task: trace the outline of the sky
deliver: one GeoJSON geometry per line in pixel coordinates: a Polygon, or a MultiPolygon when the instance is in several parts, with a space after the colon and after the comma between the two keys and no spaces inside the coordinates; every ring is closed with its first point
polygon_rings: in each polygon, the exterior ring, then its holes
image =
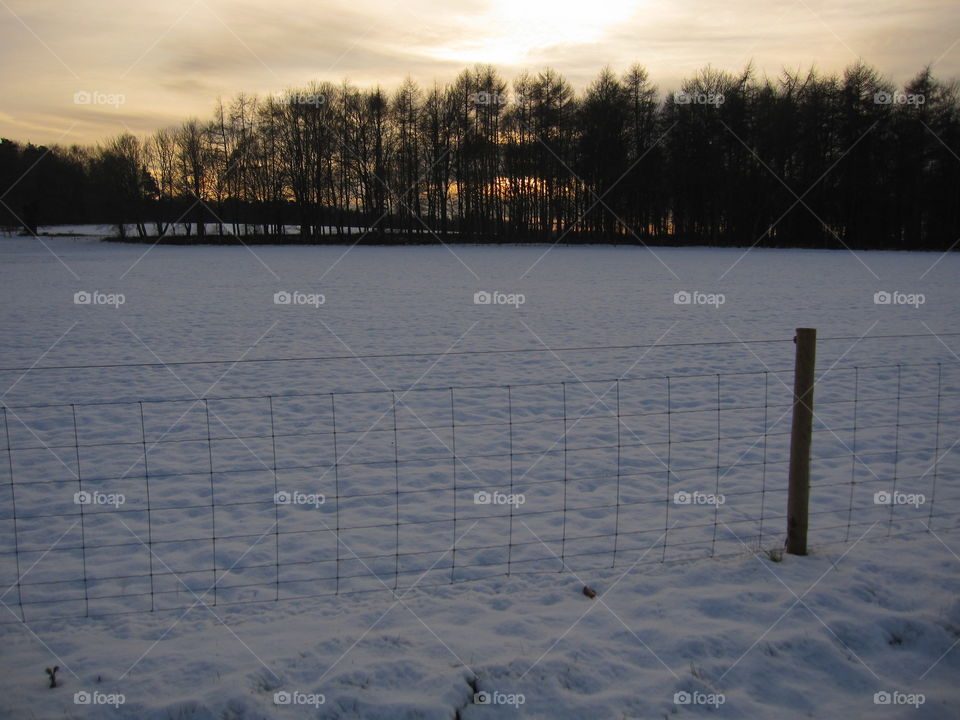
{"type": "Polygon", "coordinates": [[[140,136],[190,117],[210,118],[217,97],[228,99],[240,92],[266,94],[324,79],[393,89],[408,76],[424,86],[453,79],[461,70],[477,63],[493,63],[506,79],[549,66],[561,72],[577,89],[583,88],[607,65],[619,73],[635,62],[644,66],[662,93],[671,92],[703,66],[738,72],[751,60],[758,74],[775,77],[785,68],[834,72],[862,58],[899,85],[930,63],[940,79],[960,78],[960,4],[955,0],[589,0],[181,0],[0,0],[0,136],[33,143],[88,144],[128,131],[140,136]]]}

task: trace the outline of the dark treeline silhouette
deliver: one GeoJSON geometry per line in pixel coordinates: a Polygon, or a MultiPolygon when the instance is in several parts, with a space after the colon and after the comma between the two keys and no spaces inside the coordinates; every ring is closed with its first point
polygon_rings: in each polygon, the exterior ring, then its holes
{"type": "Polygon", "coordinates": [[[234,235],[264,241],[348,242],[362,233],[377,242],[494,241],[632,242],[685,244],[937,249],[952,246],[960,229],[960,101],[957,82],[938,82],[927,68],[899,90],[872,68],[859,62],[838,75],[786,71],[776,80],[756,78],[750,66],[738,75],[706,68],[663,99],[643,68],[634,66],[620,78],[607,68],[580,94],[555,70],[518,76],[510,85],[489,65],[463,71],[453,82],[424,90],[408,79],[394,92],[321,82],[262,99],[244,94],[217,106],[210,121],[191,119],[142,140],[125,133],[94,148],[47,148],[0,142],[0,224],[36,232],[38,224],[93,222],[117,224],[120,237],[175,236],[176,242],[219,241],[234,235]]]}

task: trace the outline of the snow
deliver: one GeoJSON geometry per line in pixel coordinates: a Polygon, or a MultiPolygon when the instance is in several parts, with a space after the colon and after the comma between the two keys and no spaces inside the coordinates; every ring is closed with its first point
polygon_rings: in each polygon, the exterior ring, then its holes
{"type": "Polygon", "coordinates": [[[481,691],[524,694],[518,716],[543,718],[679,716],[710,713],[711,707],[674,705],[674,692],[722,693],[725,701],[714,713],[717,717],[954,717],[960,691],[952,681],[960,662],[951,650],[960,629],[958,560],[931,534],[889,540],[875,529],[849,549],[774,562],[745,552],[740,557],[577,574],[600,591],[595,601],[582,596],[577,576],[556,573],[486,580],[466,586],[352,595],[318,601],[245,606],[240,610],[195,608],[177,623],[180,613],[140,614],[97,620],[30,624],[70,668],[61,670],[62,688],[47,692],[37,671],[55,660],[42,644],[22,627],[6,630],[3,711],[7,717],[180,718],[450,718],[458,707],[464,719],[512,715],[513,707],[489,708],[473,704],[472,679],[481,691]],[[73,692],[98,690],[126,696],[121,708],[74,706],[73,692]],[[922,693],[926,702],[917,709],[874,705],[874,692],[922,693]],[[279,691],[324,695],[318,711],[309,706],[274,706],[273,695],[279,691]]]}
{"type": "MultiPolygon", "coordinates": [[[[606,247],[182,247],[104,244],[91,237],[1,238],[0,367],[154,363],[157,367],[0,371],[4,403],[16,416],[9,424],[19,515],[74,513],[75,471],[104,493],[123,492],[126,505],[90,507],[86,519],[103,540],[125,538],[126,547],[85,558],[111,600],[83,599],[76,551],[45,552],[62,532],[65,549],[76,541],[69,517],[39,519],[19,532],[30,580],[51,582],[24,596],[26,624],[18,622],[17,590],[6,593],[1,714],[13,717],[284,718],[486,717],[655,717],[713,712],[720,717],[954,717],[960,634],[957,455],[957,361],[957,258],[932,254],[606,247]],[[782,542],[788,415],[771,429],[764,467],[755,436],[787,407],[792,380],[793,327],[818,327],[821,339],[813,477],[810,557],[778,556],[782,542]],[[142,469],[120,486],[90,478],[119,476],[183,414],[183,418],[150,456],[151,473],[198,473],[152,488],[151,506],[209,502],[211,461],[220,498],[254,505],[223,508],[216,523],[243,536],[219,543],[219,568],[242,556],[268,567],[222,577],[214,598],[207,545],[183,540],[209,531],[209,507],[155,521],[154,597],[117,576],[150,572],[150,557],[129,534],[144,535],[142,469]],[[278,473],[278,489],[338,493],[321,469],[333,456],[327,440],[293,438],[293,431],[325,432],[334,391],[339,441],[354,447],[338,481],[361,499],[306,508],[274,505],[266,396],[273,396],[279,465],[311,466],[278,473]],[[504,458],[471,460],[452,487],[450,386],[455,386],[457,456],[514,453],[515,477],[541,462],[515,489],[527,495],[509,524],[509,506],[472,504],[477,490],[506,490],[504,458]],[[668,374],[675,444],[671,466],[684,479],[667,493],[661,468],[642,446],[662,441],[668,374]],[[721,464],[736,467],[722,479],[722,507],[672,504],[673,491],[713,493],[717,461],[717,373],[721,381],[721,464]],[[333,533],[309,524],[318,517],[331,527],[339,510],[342,528],[405,520],[398,590],[394,591],[395,558],[356,560],[395,547],[395,526],[333,533]],[[609,412],[616,377],[622,414],[643,441],[615,456],[617,421],[609,412]],[[895,476],[900,493],[925,496],[919,507],[875,505],[872,496],[895,476]],[[342,359],[162,367],[162,362],[334,356],[342,359]],[[312,570],[275,584],[274,541],[286,563],[305,562],[312,570]],[[195,397],[208,395],[215,440],[209,448],[195,397]],[[275,304],[277,292],[323,295],[322,304],[275,304]],[[709,342],[732,344],[556,351],[546,349],[709,342]],[[406,463],[400,480],[411,501],[395,505],[393,459],[406,463]],[[513,295],[514,304],[474,304],[477,291],[513,295]],[[518,704],[493,708],[473,703],[475,690],[518,704]],[[47,691],[42,668],[59,663],[61,688],[47,691]],[[874,704],[878,691],[919,703],[918,707],[874,704]],[[81,690],[101,700],[125,699],[119,706],[75,704],[81,690]],[[276,517],[282,530],[313,530],[279,539],[269,531],[276,517]],[[78,403],[78,466],[69,403],[78,403]],[[355,358],[453,349],[450,355],[355,358]],[[278,691],[315,704],[276,705],[278,691]],[[856,439],[850,423],[854,388],[859,396],[856,439]],[[74,304],[81,291],[113,303],[74,304]],[[459,354],[517,347],[537,353],[459,354]],[[892,304],[875,304],[874,294],[901,292],[892,304]],[[677,292],[701,293],[691,304],[675,304],[677,292]],[[457,568],[451,568],[452,529],[459,538],[457,568]],[[848,450],[853,441],[868,463],[855,465],[848,450]],[[396,446],[390,408],[399,395],[396,446]],[[52,619],[84,612],[87,602],[95,618],[52,619]],[[615,518],[617,466],[624,482],[615,518]],[[573,507],[595,508],[563,514],[562,492],[573,507]],[[930,467],[939,458],[934,506],[930,467]],[[768,482],[761,525],[759,482],[768,482]],[[862,335],[922,335],[881,341],[862,335]],[[568,453],[554,446],[567,428],[568,453]],[[593,601],[581,593],[584,583],[599,591],[593,601]]],[[[17,580],[9,555],[11,515],[4,510],[3,589],[17,580]]]]}

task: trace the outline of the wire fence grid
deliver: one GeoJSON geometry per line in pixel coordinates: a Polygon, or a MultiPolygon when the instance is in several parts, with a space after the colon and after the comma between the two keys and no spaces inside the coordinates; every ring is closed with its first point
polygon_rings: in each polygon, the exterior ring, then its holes
{"type": "MultiPolygon", "coordinates": [[[[2,407],[4,467],[0,471],[0,579],[9,621],[178,609],[198,604],[225,605],[446,584],[498,575],[588,570],[783,548],[785,536],[793,371],[755,371],[312,394],[218,397],[2,407]]],[[[817,380],[809,531],[811,547],[850,542],[868,527],[883,524],[888,535],[957,526],[960,425],[960,362],[834,367],[817,380]]]]}

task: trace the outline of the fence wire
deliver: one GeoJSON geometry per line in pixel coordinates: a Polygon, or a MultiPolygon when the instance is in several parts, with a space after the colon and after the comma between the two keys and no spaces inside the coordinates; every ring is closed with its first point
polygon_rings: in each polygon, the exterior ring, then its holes
{"type": "MultiPolygon", "coordinates": [[[[783,548],[785,536],[793,372],[763,371],[393,390],[2,407],[5,468],[0,507],[0,578],[10,619],[68,617],[187,608],[201,601],[224,605],[448,584],[500,575],[589,570],[783,548]]],[[[850,541],[880,522],[888,535],[957,525],[960,362],[834,368],[816,384],[809,538],[812,547],[850,541]]]]}

